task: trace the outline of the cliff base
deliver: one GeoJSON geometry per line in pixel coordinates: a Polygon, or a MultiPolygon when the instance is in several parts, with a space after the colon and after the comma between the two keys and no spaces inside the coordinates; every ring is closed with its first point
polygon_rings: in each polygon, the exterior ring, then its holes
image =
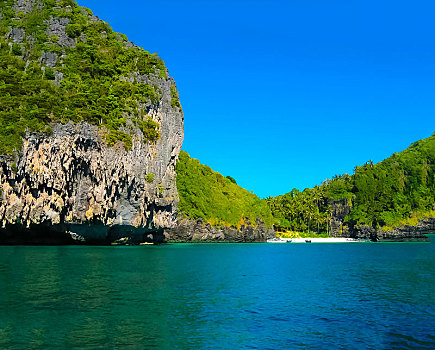
{"type": "Polygon", "coordinates": [[[193,220],[191,219],[183,218],[177,220],[177,224],[174,228],[164,231],[165,242],[172,243],[207,243],[228,242],[237,243],[260,242],[265,242],[267,239],[275,236],[273,229],[260,222],[258,222],[254,225],[248,221],[238,229],[237,227],[214,227],[200,219],[193,220]]]}

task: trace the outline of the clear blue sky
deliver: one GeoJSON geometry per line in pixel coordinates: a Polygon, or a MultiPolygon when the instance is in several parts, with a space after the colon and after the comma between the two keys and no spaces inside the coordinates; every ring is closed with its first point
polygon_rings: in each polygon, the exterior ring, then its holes
{"type": "Polygon", "coordinates": [[[166,63],[170,73],[176,80],[185,117],[185,139],[183,147],[190,155],[225,175],[231,175],[242,186],[262,197],[284,194],[294,188],[302,189],[313,186],[337,174],[353,172],[354,167],[370,160],[377,162],[403,149],[416,140],[428,137],[435,132],[435,1],[324,0],[240,1],[234,0],[206,1],[78,0],[79,5],[91,8],[96,15],[110,23],[115,31],[124,33],[136,44],[151,52],[157,52],[166,63]]]}

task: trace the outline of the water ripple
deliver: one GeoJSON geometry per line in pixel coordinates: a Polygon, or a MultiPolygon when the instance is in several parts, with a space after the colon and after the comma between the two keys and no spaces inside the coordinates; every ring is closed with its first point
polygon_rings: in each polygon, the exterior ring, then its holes
{"type": "Polygon", "coordinates": [[[61,348],[80,349],[152,349],[368,349],[435,349],[434,320],[435,250],[432,244],[374,245],[354,244],[332,245],[276,245],[213,244],[209,245],[170,245],[162,247],[130,247],[123,249],[116,247],[2,247],[0,258],[0,349],[57,349],[61,348]]]}

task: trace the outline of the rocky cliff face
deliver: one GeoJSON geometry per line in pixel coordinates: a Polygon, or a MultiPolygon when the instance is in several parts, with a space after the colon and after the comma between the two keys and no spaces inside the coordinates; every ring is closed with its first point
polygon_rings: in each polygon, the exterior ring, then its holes
{"type": "MultiPolygon", "coordinates": [[[[113,241],[125,236],[137,241],[160,239],[162,229],[174,226],[178,198],[175,180],[176,176],[174,168],[183,139],[183,120],[181,112],[171,108],[170,104],[163,98],[158,109],[152,111],[153,119],[160,122],[161,137],[156,144],[144,143],[142,133],[136,132],[131,150],[126,151],[121,143],[111,147],[104,141],[104,131],[98,127],[83,123],[75,125],[71,122],[64,125],[58,124],[54,126],[53,135],[27,134],[24,140],[23,148],[16,161],[5,157],[0,161],[0,180],[2,188],[0,207],[0,216],[1,220],[0,241],[11,239],[11,232],[17,238],[17,233],[21,232],[20,238],[24,239],[41,226],[45,226],[44,230],[68,233],[73,239],[81,241],[113,241]]],[[[68,239],[66,235],[58,235],[60,240],[68,239]]]]}
{"type": "Polygon", "coordinates": [[[380,228],[376,229],[370,226],[366,225],[358,227],[348,227],[344,225],[346,216],[351,212],[352,206],[351,200],[344,199],[343,200],[330,202],[331,210],[331,218],[330,223],[331,231],[330,233],[332,237],[347,237],[361,239],[367,239],[375,242],[380,241],[398,242],[405,241],[429,241],[428,237],[424,235],[426,234],[435,232],[435,218],[420,219],[417,226],[407,226],[395,228],[391,230],[384,230],[380,228]]]}
{"type": "Polygon", "coordinates": [[[330,233],[332,237],[349,237],[349,231],[348,227],[344,225],[345,218],[350,212],[352,208],[350,200],[346,199],[338,200],[339,201],[330,200],[329,203],[331,210],[330,228],[331,232],[330,233]]]}
{"type": "MultiPolygon", "coordinates": [[[[178,199],[175,167],[184,137],[182,112],[175,83],[172,78],[168,78],[166,69],[152,69],[146,72],[134,71],[118,76],[117,80],[136,86],[149,86],[155,92],[152,99],[129,100],[134,104],[135,114],[128,109],[122,112],[122,122],[114,134],[126,135],[131,142],[131,146],[119,139],[108,145],[108,125],[78,121],[49,122],[51,133],[33,132],[27,131],[23,137],[22,149],[15,149],[14,155],[0,155],[0,181],[1,185],[0,206],[0,243],[107,243],[119,241],[139,242],[163,240],[163,230],[175,226],[178,199]],[[157,140],[148,140],[137,116],[144,116],[158,127],[159,136],[157,140]]],[[[43,51],[35,64],[45,69],[54,67],[52,84],[62,84],[64,67],[68,62],[68,50],[73,50],[76,44],[87,40],[83,35],[73,38],[65,32],[70,19],[53,16],[44,21],[46,36],[56,38],[58,53],[43,51]]],[[[33,37],[22,28],[10,27],[5,34],[8,44],[26,42],[21,59],[32,64],[31,56],[26,57],[27,47],[32,47],[33,37]]],[[[41,0],[19,0],[14,2],[14,12],[26,14],[44,6],[41,0]]],[[[80,8],[92,25],[102,21],[80,8]]],[[[120,38],[125,49],[136,49],[133,44],[120,38]]],[[[60,9],[68,14],[73,12],[70,5],[60,9]]],[[[103,31],[96,34],[103,38],[108,34],[103,31]]]]}
{"type": "Polygon", "coordinates": [[[246,217],[245,221],[246,224],[241,226],[240,230],[236,227],[214,227],[200,219],[195,220],[184,218],[179,218],[175,227],[164,232],[165,242],[203,243],[210,242],[220,243],[218,242],[231,242],[235,243],[252,242],[265,242],[266,240],[275,236],[274,230],[272,228],[265,225],[258,219],[254,226],[246,217]]]}
{"type": "Polygon", "coordinates": [[[402,227],[395,228],[387,231],[380,229],[374,229],[370,227],[366,226],[361,227],[357,229],[354,233],[354,238],[369,239],[376,242],[393,242],[416,241],[422,242],[430,240],[425,234],[435,234],[435,218],[426,218],[424,219],[420,219],[416,226],[411,226],[407,225],[402,227]]]}
{"type": "Polygon", "coordinates": [[[143,135],[138,131],[133,140],[132,150],[126,151],[121,143],[109,148],[104,139],[104,131],[95,126],[84,123],[75,125],[71,122],[64,125],[58,124],[54,126],[53,135],[27,134],[24,140],[23,148],[16,161],[4,157],[0,162],[0,180],[2,187],[2,195],[0,205],[0,215],[1,221],[0,240],[10,240],[12,236],[18,239],[32,239],[31,232],[39,231],[38,226],[43,226],[44,230],[64,233],[68,235],[50,235],[51,239],[58,237],[60,241],[71,238],[85,242],[98,242],[114,241],[122,237],[129,236],[133,241],[159,240],[163,229],[174,226],[178,198],[175,180],[176,176],[174,168],[183,139],[183,124],[182,113],[172,110],[163,99],[160,107],[153,112],[154,118],[160,122],[161,136],[155,145],[143,143],[143,135]]]}

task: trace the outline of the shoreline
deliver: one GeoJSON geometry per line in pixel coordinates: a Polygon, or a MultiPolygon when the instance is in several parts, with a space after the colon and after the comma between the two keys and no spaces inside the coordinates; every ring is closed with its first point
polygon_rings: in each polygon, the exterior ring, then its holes
{"type": "Polygon", "coordinates": [[[283,240],[288,241],[286,242],[291,241],[291,243],[307,243],[306,240],[312,241],[310,242],[312,243],[365,243],[370,242],[370,240],[364,239],[359,239],[340,237],[332,237],[324,238],[308,237],[306,238],[280,238],[283,240]]]}

